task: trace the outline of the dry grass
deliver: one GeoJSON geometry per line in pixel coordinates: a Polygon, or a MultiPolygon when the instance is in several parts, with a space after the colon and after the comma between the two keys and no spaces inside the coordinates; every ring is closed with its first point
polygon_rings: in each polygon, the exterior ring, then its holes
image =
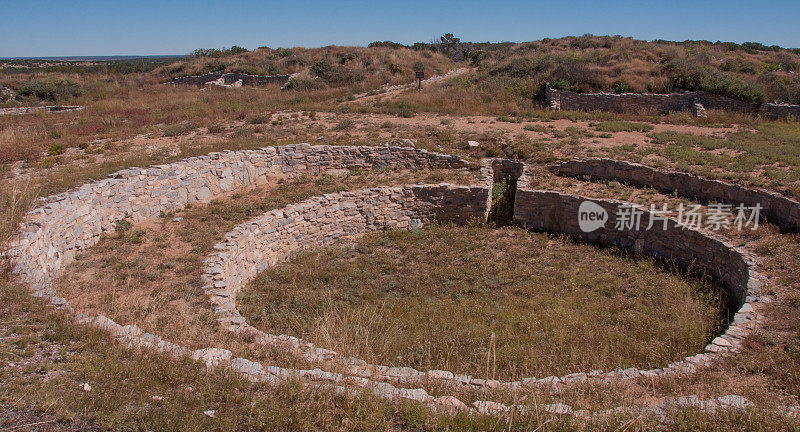
{"type": "Polygon", "coordinates": [[[531,376],[561,375],[581,370],[660,366],[703,350],[719,324],[718,304],[711,286],[659,271],[653,262],[620,256],[616,253],[516,229],[435,226],[421,231],[392,231],[368,235],[357,242],[297,256],[290,263],[274,267],[253,282],[240,298],[240,310],[254,325],[274,334],[291,334],[369,362],[422,369],[443,369],[482,377],[510,380],[531,376]],[[487,377],[486,358],[491,336],[496,335],[496,363],[487,377]]]}
{"type": "MultiPolygon", "coordinates": [[[[203,71],[210,61],[201,60],[180,71],[174,69],[125,75],[49,69],[2,71],[2,83],[70,79],[82,91],[58,102],[88,106],[84,111],[0,117],[0,239],[4,244],[35,196],[61,191],[125,167],[151,165],[218,150],[251,148],[301,141],[350,144],[413,138],[419,147],[471,156],[511,156],[541,162],[572,156],[612,156],[768,187],[794,197],[798,196],[798,124],[759,121],[745,115],[711,111],[705,120],[683,113],[665,117],[545,111],[532,102],[538,82],[493,71],[504,60],[577,55],[603,78],[596,83],[603,89],[619,78],[635,89],[668,85],[664,76],[651,73],[664,58],[681,58],[681,50],[622,39],[612,48],[583,46],[583,38],[518,45],[506,54],[490,57],[477,73],[370,105],[338,104],[352,94],[407,81],[405,73],[390,74],[392,62],[406,68],[421,55],[429,76],[455,67],[449,61],[408,50],[329,48],[294,52],[302,62],[290,67],[292,57],[265,50],[231,59],[230,70],[256,65],[266,72],[303,71],[324,58],[344,72],[365,76],[362,81],[286,91],[271,87],[234,90],[173,87],[158,84],[174,74],[203,71]],[[709,126],[740,125],[740,132],[714,138],[696,134],[655,132],[650,138],[626,142],[635,132],[608,132],[609,138],[598,135],[588,121],[631,121],[709,126]],[[488,116],[473,121],[502,124],[499,118],[535,122],[528,130],[521,123],[502,123],[521,130],[476,132],[460,127],[457,116],[428,126],[403,122],[425,112],[488,116]],[[354,113],[385,113],[408,118],[376,117],[372,126],[354,113]],[[279,126],[254,120],[285,116],[279,126]],[[64,155],[47,156],[50,146],[64,147],[64,155]],[[478,138],[481,148],[467,149],[465,140],[478,138]],[[288,113],[314,110],[322,114],[293,117],[288,113]],[[336,132],[335,126],[348,118],[353,125],[336,132]]],[[[600,410],[622,405],[643,406],[667,396],[696,394],[704,398],[736,393],[756,402],[754,410],[709,415],[680,411],[669,425],[626,414],[599,421],[557,420],[538,430],[799,430],[779,412],[780,408],[800,404],[800,318],[799,239],[766,227],[750,234],[723,233],[736,243],[757,250],[772,281],[767,292],[774,301],[758,310],[766,317],[760,333],[748,339],[744,352],[712,369],[688,377],[609,386],[577,386],[553,395],[548,388],[524,393],[531,414],[508,423],[496,418],[439,417],[416,405],[389,404],[370,398],[341,398],[293,383],[272,390],[251,385],[220,371],[209,373],[191,362],[127,350],[100,332],[71,324],[67,318],[31,298],[3,274],[0,285],[0,343],[0,404],[37,406],[62,420],[86,419],[112,430],[536,430],[549,418],[537,404],[563,401],[577,408],[600,410]],[[215,420],[201,414],[205,409],[218,410],[215,420]],[[80,389],[86,381],[95,389],[88,394],[80,389]]],[[[216,331],[198,284],[199,260],[230,226],[254,214],[316,194],[376,184],[413,181],[400,173],[376,176],[356,174],[346,179],[306,179],[227,198],[182,212],[183,222],[172,222],[172,214],[105,239],[70,271],[83,286],[66,279],[63,287],[74,291],[73,302],[193,346],[227,344],[238,354],[283,366],[308,366],[216,331]]],[[[608,261],[622,273],[610,284],[618,288],[661,278],[684,290],[692,283],[661,274],[644,275],[653,265],[557,242],[560,251],[528,249],[529,258],[572,264],[576,252],[592,263],[608,261]]],[[[349,314],[319,315],[320,321],[296,325],[331,329],[335,323],[354,324],[351,317],[372,312],[374,327],[361,330],[376,334],[388,317],[376,315],[404,302],[423,316],[436,315],[413,304],[414,294],[397,295],[399,288],[431,289],[430,284],[410,283],[386,293],[390,281],[379,278],[367,303],[339,308],[349,314]]],[[[520,334],[505,335],[487,323],[476,326],[470,349],[451,349],[484,376],[488,330],[496,331],[498,359],[509,372],[538,367],[518,358],[523,350],[503,345],[520,334]]],[[[612,183],[599,185],[562,179],[540,172],[535,177],[542,187],[642,202],[679,202],[676,198],[612,183]]],[[[696,54],[711,53],[711,66],[733,70],[747,63],[792,63],[793,58],[773,53],[728,53],[700,46],[696,54]]],[[[467,292],[460,301],[495,312],[505,296],[543,309],[544,298],[521,297],[500,287],[482,295],[467,292]]],[[[533,361],[541,368],[561,369],[576,337],[588,337],[578,331],[577,336],[550,335],[548,352],[533,361]]],[[[430,241],[429,236],[403,238],[364,239],[376,256],[401,249],[396,244],[430,241]]],[[[536,267],[518,268],[491,254],[483,263],[503,275],[536,271],[536,267]]],[[[496,392],[456,392],[464,400],[495,399],[514,404],[521,396],[496,392]]],[[[431,364],[449,354],[434,351],[405,354],[402,363],[431,364]]],[[[452,299],[431,294],[433,303],[447,305],[460,322],[470,321],[452,299]]],[[[589,282],[605,276],[567,269],[557,273],[589,282]]],[[[776,73],[766,72],[741,79],[765,87],[776,73]]],[[[525,310],[508,317],[538,319],[556,319],[525,310]]],[[[621,360],[599,348],[594,360],[613,362],[621,360]]],[[[373,344],[363,344],[365,355],[381,359],[373,344]]],[[[492,272],[473,275],[488,288],[492,272]]],[[[680,352],[680,342],[652,352],[680,352]]],[[[366,254],[350,249],[351,257],[370,262],[366,254]]],[[[427,388],[431,393],[443,394],[453,389],[427,388]]],[[[425,333],[414,327],[408,333],[416,338],[425,333]]],[[[322,335],[335,344],[336,331],[322,335]]],[[[447,176],[432,174],[430,181],[443,181],[447,176]]],[[[327,256],[323,250],[303,258],[327,256]]],[[[338,267],[324,277],[340,275],[338,267]]],[[[534,235],[529,244],[543,241],[534,235]]]]}
{"type": "MultiPolygon", "coordinates": [[[[22,292],[2,281],[3,316],[22,317],[25,328],[50,329],[47,338],[78,342],[82,346],[69,348],[73,354],[65,360],[28,361],[19,376],[11,369],[0,367],[3,380],[8,383],[0,392],[4,400],[38,404],[66,419],[91,418],[114,429],[154,424],[165,430],[192,430],[198,427],[221,428],[233,423],[270,429],[305,430],[309,428],[357,430],[393,429],[508,430],[506,422],[490,419],[438,418],[414,406],[397,406],[371,402],[366,405],[336,398],[327,393],[311,392],[294,385],[266,393],[254,392],[252,388],[221,385],[219,375],[186,375],[191,366],[158,357],[130,352],[100,336],[97,343],[85,343],[85,329],[66,324],[46,307],[33,302],[22,292]],[[54,370],[68,373],[59,379],[41,380],[35,372],[54,370]],[[244,394],[261,399],[254,409],[242,409],[253,401],[239,398],[244,394]],[[219,410],[217,420],[210,420],[200,412],[207,408],[219,410]],[[83,382],[90,382],[96,392],[88,396],[79,390],[83,382]],[[149,398],[154,394],[167,394],[166,403],[156,403],[149,398]],[[186,394],[185,387],[191,387],[196,390],[186,394]]],[[[767,318],[764,335],[750,339],[746,350],[734,360],[689,378],[623,386],[569,389],[558,395],[538,391],[528,394],[525,404],[563,402],[585,409],[606,409],[621,405],[638,405],[669,395],[697,394],[704,398],[733,393],[743,395],[756,402],[757,409],[741,413],[698,414],[690,412],[678,413],[676,423],[658,426],[651,421],[622,415],[616,418],[590,423],[562,421],[548,424],[552,430],[616,430],[626,427],[642,430],[730,430],[736,428],[755,430],[791,430],[794,425],[775,413],[778,407],[797,404],[799,357],[796,348],[799,334],[791,323],[797,322],[797,291],[800,286],[795,269],[799,255],[797,249],[798,240],[768,229],[736,242],[757,242],[769,273],[782,284],[771,288],[778,304],[763,311],[767,318]]],[[[536,177],[543,187],[571,190],[590,195],[622,197],[647,203],[673,199],[648,190],[642,193],[618,184],[598,185],[570,180],[545,184],[548,175],[545,171],[536,177]]],[[[16,348],[18,338],[4,337],[0,341],[5,361],[16,362],[42,350],[42,336],[26,336],[27,342],[16,348]]],[[[534,413],[530,418],[516,418],[512,430],[534,430],[549,417],[533,407],[534,413]]],[[[516,399],[508,394],[458,395],[465,400],[492,398],[511,403],[516,399]]],[[[86,171],[74,171],[72,177],[59,177],[58,182],[80,182],[86,171]]],[[[118,248],[115,254],[135,261],[134,249],[118,248]]],[[[147,241],[157,236],[149,231],[142,237],[147,241]]],[[[228,209],[223,200],[218,210],[228,209]]]]}
{"type": "MultiPolygon", "coordinates": [[[[596,430],[600,431],[639,430],[665,430],[726,431],[740,428],[769,431],[792,430],[798,426],[763,408],[742,412],[724,412],[712,415],[689,411],[676,413],[676,421],[663,425],[653,419],[623,414],[593,421],[552,418],[535,405],[554,397],[532,393],[521,402],[531,411],[527,416],[516,414],[512,421],[482,416],[440,416],[411,403],[388,403],[367,395],[343,397],[292,382],[273,388],[250,384],[221,370],[207,371],[198,363],[128,349],[96,330],[72,324],[66,316],[37,301],[3,277],[0,281],[0,314],[10,318],[0,323],[0,401],[7,409],[23,411],[33,408],[45,412],[59,430],[67,430],[78,422],[87,421],[108,430],[194,431],[199,430],[373,431],[377,430],[452,431],[531,431],[547,423],[541,430],[556,431],[596,430]],[[215,410],[214,419],[202,413],[208,410],[215,410]],[[89,393],[83,390],[85,382],[93,388],[89,393]]],[[[587,390],[608,394],[608,389],[587,390]]],[[[17,427],[21,425],[12,423],[4,426],[17,427]]]]}

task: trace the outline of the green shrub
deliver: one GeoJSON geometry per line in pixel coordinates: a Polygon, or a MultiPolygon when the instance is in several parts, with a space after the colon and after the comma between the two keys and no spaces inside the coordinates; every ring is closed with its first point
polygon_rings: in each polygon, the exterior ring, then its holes
{"type": "Polygon", "coordinates": [[[210,57],[212,58],[228,56],[245,52],[249,51],[246,49],[235,45],[228,49],[202,48],[196,49],[190,54],[195,57],[210,57]]]}
{"type": "Polygon", "coordinates": [[[543,133],[547,132],[547,128],[545,126],[537,124],[530,124],[524,126],[524,129],[530,131],[543,133]]]}
{"type": "Polygon", "coordinates": [[[339,61],[339,64],[343,65],[350,61],[355,60],[358,56],[354,53],[349,53],[342,56],[339,61]]]}
{"type": "Polygon", "coordinates": [[[363,76],[359,73],[351,72],[342,66],[335,66],[326,60],[320,60],[312,65],[310,68],[311,73],[328,83],[333,84],[343,84],[354,83],[363,80],[363,76]]]}
{"type": "Polygon", "coordinates": [[[367,46],[371,48],[376,47],[386,47],[394,49],[406,48],[406,46],[402,44],[391,41],[374,41],[367,46]]]}
{"type": "Polygon", "coordinates": [[[494,183],[492,191],[492,203],[488,218],[488,221],[498,226],[505,226],[510,225],[513,221],[513,212],[516,189],[516,180],[511,177],[507,177],[501,181],[494,183]]]}
{"type": "Polygon", "coordinates": [[[25,97],[38,99],[43,101],[56,102],[66,100],[72,97],[78,96],[82,94],[80,87],[76,84],[66,80],[61,80],[57,81],[53,80],[41,81],[33,80],[35,81],[27,81],[17,86],[15,89],[18,94],[25,97]]]}
{"type": "Polygon", "coordinates": [[[557,90],[565,91],[569,91],[571,88],[569,81],[562,79],[557,79],[550,82],[550,87],[557,90]]]}
{"type": "Polygon", "coordinates": [[[52,156],[63,154],[64,150],[64,148],[62,144],[53,144],[49,146],[47,153],[52,156]]]}
{"type": "Polygon", "coordinates": [[[471,54],[470,62],[473,67],[476,67],[480,65],[482,61],[486,59],[488,55],[487,51],[480,49],[478,49],[471,54]]]}
{"type": "Polygon", "coordinates": [[[132,225],[133,224],[129,221],[125,219],[120,219],[115,222],[115,231],[118,233],[123,233],[131,229],[132,225]]]}
{"type": "Polygon", "coordinates": [[[253,124],[266,124],[270,122],[271,120],[272,115],[270,114],[256,114],[247,120],[248,123],[253,124]]]}
{"type": "Polygon", "coordinates": [[[763,91],[752,84],[744,82],[724,72],[708,67],[702,67],[694,63],[683,60],[673,60],[663,67],[670,77],[673,88],[687,90],[699,90],[751,103],[764,103],[765,95],[763,91]]]}
{"type": "Polygon", "coordinates": [[[169,125],[163,128],[163,135],[166,137],[174,137],[182,135],[187,133],[195,129],[196,125],[193,123],[188,121],[177,124],[169,125]]]}
{"type": "Polygon", "coordinates": [[[293,77],[289,80],[283,88],[285,90],[294,90],[298,91],[311,90],[316,90],[326,87],[325,83],[321,80],[317,79],[306,74],[302,74],[293,77]]]}
{"type": "Polygon", "coordinates": [[[217,60],[213,60],[206,64],[205,70],[211,73],[216,72],[221,72],[226,70],[230,65],[230,63],[217,60]]]}
{"type": "Polygon", "coordinates": [[[622,80],[618,80],[613,83],[612,88],[614,92],[619,94],[624,93],[630,93],[633,91],[631,87],[623,81],[622,80]]]}

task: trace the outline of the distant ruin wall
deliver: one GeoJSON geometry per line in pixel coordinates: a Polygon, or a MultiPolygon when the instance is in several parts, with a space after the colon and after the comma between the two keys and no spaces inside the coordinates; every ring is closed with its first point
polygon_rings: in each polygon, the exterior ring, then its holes
{"type": "Polygon", "coordinates": [[[651,112],[663,114],[676,111],[684,111],[690,109],[697,95],[689,93],[655,94],[644,94],[628,93],[624,94],[606,93],[579,93],[568,91],[557,90],[547,86],[545,90],[546,103],[554,110],[599,111],[624,112],[651,112]]]}
{"type": "Polygon", "coordinates": [[[681,93],[658,94],[650,93],[581,93],[559,90],[545,86],[545,97],[547,105],[554,110],[595,111],[603,111],[623,113],[650,113],[667,114],[673,112],[688,111],[693,109],[695,103],[700,103],[705,109],[715,109],[753,114],[775,119],[784,118],[800,118],[800,105],[768,104],[755,104],[701,91],[689,91],[681,93]]]}
{"type": "Polygon", "coordinates": [[[774,119],[787,118],[800,119],[800,105],[780,104],[775,104],[770,103],[761,105],[761,109],[760,114],[764,117],[774,119]]]}
{"type": "Polygon", "coordinates": [[[190,85],[203,86],[209,82],[216,81],[222,78],[225,84],[232,84],[241,79],[243,85],[248,86],[262,86],[270,84],[284,85],[288,82],[290,75],[263,76],[259,75],[252,75],[241,73],[227,73],[218,72],[203,75],[179,77],[175,78],[170,82],[173,84],[190,85]]]}

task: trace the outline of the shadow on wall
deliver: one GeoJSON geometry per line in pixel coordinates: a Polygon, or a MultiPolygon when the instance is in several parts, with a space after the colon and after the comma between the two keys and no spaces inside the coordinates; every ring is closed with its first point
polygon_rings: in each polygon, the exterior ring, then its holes
{"type": "Polygon", "coordinates": [[[517,186],[517,180],[513,177],[509,175],[499,182],[494,182],[491,193],[491,207],[488,215],[487,222],[498,227],[513,225],[514,209],[514,203],[517,186]]]}

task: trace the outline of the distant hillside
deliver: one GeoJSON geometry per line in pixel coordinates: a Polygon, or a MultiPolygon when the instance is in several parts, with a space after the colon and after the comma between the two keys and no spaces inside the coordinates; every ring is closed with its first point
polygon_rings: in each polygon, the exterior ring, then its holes
{"type": "Polygon", "coordinates": [[[406,82],[416,62],[422,62],[429,73],[440,73],[466,62],[479,67],[479,73],[474,79],[475,83],[490,83],[499,78],[511,81],[521,97],[532,97],[540,92],[544,83],[549,81],[555,88],[580,92],[599,91],[666,93],[683,90],[702,90],[749,102],[778,102],[800,103],[800,49],[788,49],[751,42],[742,44],[724,42],[692,41],[679,42],[659,41],[650,42],[617,36],[579,36],[520,43],[482,43],[464,42],[448,33],[437,43],[418,43],[408,46],[389,41],[373,42],[369,48],[341,47],[277,49],[264,48],[236,54],[215,50],[197,50],[202,56],[179,62],[161,70],[167,76],[207,73],[220,70],[256,74],[308,73],[308,79],[318,76],[325,85],[336,86],[356,85],[359,90],[386,83],[406,82]]]}
{"type": "Polygon", "coordinates": [[[477,73],[458,79],[440,98],[454,98],[457,92],[481,103],[502,97],[511,102],[527,103],[541,95],[544,84],[549,81],[554,88],[580,92],[597,91],[666,93],[683,90],[701,90],[749,102],[773,102],[800,103],[800,50],[752,43],[642,41],[618,36],[579,36],[520,43],[466,43],[449,33],[436,43],[418,43],[408,46],[389,41],[375,42],[368,47],[278,48],[263,47],[251,51],[238,47],[222,50],[201,48],[188,56],[176,59],[165,58],[75,62],[36,60],[0,61],[0,87],[5,86],[18,95],[16,103],[31,103],[37,100],[66,103],[83,94],[103,98],[106,86],[119,85],[130,88],[159,84],[177,77],[223,71],[262,75],[296,74],[286,89],[316,92],[315,100],[331,99],[374,90],[386,84],[403,84],[412,81],[415,69],[424,69],[428,77],[467,65],[477,66],[477,73]]]}
{"type": "Polygon", "coordinates": [[[483,44],[475,47],[468,58],[481,69],[477,81],[489,81],[498,77],[510,78],[517,81],[517,86],[530,92],[541,88],[542,83],[549,82],[556,88],[581,92],[594,91],[638,92],[666,93],[679,90],[702,90],[750,102],[769,102],[774,101],[800,103],[800,50],[766,46],[756,43],[742,44],[700,41],[673,42],[663,41],[650,42],[615,36],[584,36],[551,39],[515,44],[483,44]]]}
{"type": "Polygon", "coordinates": [[[332,87],[352,87],[354,92],[376,88],[382,85],[407,83],[413,79],[415,70],[421,69],[430,75],[442,74],[456,67],[456,63],[443,54],[429,50],[416,50],[408,48],[360,47],[329,46],[321,48],[285,48],[271,49],[265,47],[250,51],[235,47],[229,50],[197,50],[193,56],[158,69],[154,72],[166,78],[190,75],[198,75],[217,71],[245,73],[255,75],[300,74],[291,83],[290,88],[310,90],[332,87]]]}

